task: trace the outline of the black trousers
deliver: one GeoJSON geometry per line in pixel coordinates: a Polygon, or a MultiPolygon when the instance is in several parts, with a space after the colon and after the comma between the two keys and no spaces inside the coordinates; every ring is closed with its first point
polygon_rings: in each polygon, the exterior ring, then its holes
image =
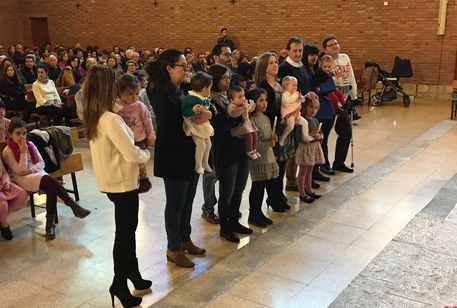
{"type": "Polygon", "coordinates": [[[128,192],[118,193],[107,193],[108,198],[114,203],[115,209],[115,237],[113,250],[114,272],[117,281],[126,281],[128,272],[135,269],[132,268],[134,267],[138,268],[138,265],[136,255],[136,241],[135,234],[138,223],[138,218],[139,202],[138,191],[136,189],[128,192]]]}
{"type": "Polygon", "coordinates": [[[62,118],[65,118],[65,122],[66,126],[72,126],[72,123],[70,121],[72,118],[72,111],[67,106],[63,105],[62,106],[61,108],[53,106],[41,106],[37,108],[36,107],[36,112],[43,115],[47,115],[52,118],[52,124],[55,125],[61,125],[62,123],[62,118]]]}

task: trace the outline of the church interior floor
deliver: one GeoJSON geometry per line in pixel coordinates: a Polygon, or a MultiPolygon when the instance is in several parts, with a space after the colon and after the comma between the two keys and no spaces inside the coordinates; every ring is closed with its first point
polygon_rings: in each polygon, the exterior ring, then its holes
{"type": "MultiPolygon", "coordinates": [[[[152,280],[152,292],[140,294],[143,298],[142,307],[327,307],[369,263],[437,193],[457,171],[455,160],[457,149],[457,122],[449,120],[450,101],[416,99],[405,109],[399,99],[379,107],[361,106],[358,111],[363,117],[353,125],[353,146],[349,151],[346,165],[355,164],[355,171],[351,174],[339,172],[317,190],[323,197],[310,205],[301,203],[296,192],[286,192],[292,209],[284,213],[276,213],[263,207],[264,211],[275,223],[267,228],[252,227],[255,233],[242,237],[239,244],[230,243],[219,237],[219,227],[205,222],[200,216],[203,197],[200,182],[195,199],[192,218],[192,239],[198,245],[206,248],[206,255],[192,258],[196,265],[194,269],[179,268],[165,259],[166,237],[164,225],[165,196],[162,179],[151,177],[152,190],[140,196],[140,212],[137,233],[137,253],[143,278],[152,280]]],[[[108,291],[113,275],[112,250],[114,235],[114,219],[112,202],[97,189],[87,140],[81,139],[74,149],[82,153],[85,169],[77,174],[81,199],[79,203],[93,212],[84,220],[73,217],[71,210],[62,204],[58,204],[59,222],[56,229],[57,239],[49,241],[44,239],[45,211],[39,208],[35,219],[31,219],[29,206],[25,206],[8,217],[15,238],[11,241],[0,240],[0,284],[2,291],[0,307],[107,307],[111,304],[108,291]]],[[[247,226],[249,181],[242,199],[240,222],[247,226]]],[[[336,134],[332,131],[329,143],[330,161],[333,157],[336,134]]],[[[152,159],[147,170],[152,175],[152,159]]],[[[116,306],[122,307],[116,298],[116,306]]],[[[64,177],[68,184],[71,178],[64,177]]]]}

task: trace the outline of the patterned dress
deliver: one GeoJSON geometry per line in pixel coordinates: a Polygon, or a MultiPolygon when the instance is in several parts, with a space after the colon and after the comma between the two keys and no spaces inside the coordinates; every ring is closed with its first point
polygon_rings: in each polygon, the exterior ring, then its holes
{"type": "MultiPolygon", "coordinates": [[[[324,155],[322,149],[321,144],[319,140],[314,140],[308,143],[300,142],[297,148],[295,159],[297,165],[313,166],[317,164],[321,164],[325,163],[324,155]]],[[[309,132],[313,131],[313,130],[318,128],[319,124],[318,120],[314,118],[310,118],[312,119],[307,119],[309,132]]],[[[322,137],[322,132],[320,132],[320,133],[322,137]]]]}

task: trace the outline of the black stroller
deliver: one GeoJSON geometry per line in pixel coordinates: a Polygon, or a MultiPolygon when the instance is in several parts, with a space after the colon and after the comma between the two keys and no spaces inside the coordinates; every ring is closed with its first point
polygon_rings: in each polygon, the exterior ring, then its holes
{"type": "Polygon", "coordinates": [[[408,107],[410,103],[409,95],[407,95],[399,84],[399,78],[411,78],[413,75],[410,59],[401,59],[400,57],[396,56],[394,61],[394,65],[391,73],[389,73],[380,69],[379,65],[372,61],[370,65],[375,65],[378,69],[378,81],[380,81],[384,84],[382,90],[371,97],[370,102],[372,106],[377,106],[382,105],[384,101],[392,101],[397,99],[397,93],[401,94],[403,98],[403,103],[404,107],[408,107]]]}

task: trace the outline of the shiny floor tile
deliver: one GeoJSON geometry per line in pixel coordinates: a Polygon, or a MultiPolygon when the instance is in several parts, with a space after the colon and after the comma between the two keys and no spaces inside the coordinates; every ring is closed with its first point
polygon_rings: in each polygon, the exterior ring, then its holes
{"type": "MultiPolygon", "coordinates": [[[[346,164],[354,164],[356,170],[351,174],[339,172],[328,182],[320,182],[321,187],[317,192],[324,195],[322,200],[310,205],[300,203],[297,192],[287,192],[292,209],[284,213],[277,213],[263,207],[264,212],[274,221],[274,225],[266,228],[254,228],[254,234],[243,237],[239,246],[219,238],[218,226],[207,224],[200,216],[203,199],[200,183],[195,200],[192,218],[192,240],[208,250],[206,256],[194,258],[196,269],[182,269],[165,261],[166,235],[164,227],[165,196],[162,179],[152,178],[153,190],[140,196],[141,201],[137,239],[137,249],[141,273],[144,277],[153,281],[152,293],[142,294],[143,300],[142,307],[156,306],[163,307],[162,300],[179,296],[176,307],[188,307],[185,300],[190,298],[200,306],[217,307],[326,307],[382,248],[422,209],[457,170],[454,159],[457,155],[457,129],[449,122],[449,132],[436,125],[449,117],[449,103],[416,100],[408,109],[394,103],[379,107],[360,107],[359,111],[364,117],[353,125],[353,145],[349,151],[346,164]],[[333,209],[323,203],[327,199],[337,200],[337,196],[329,195],[343,185],[358,177],[375,176],[377,172],[393,167],[387,175],[333,209]],[[180,291],[190,287],[195,280],[200,293],[183,296],[180,291]],[[218,278],[229,286],[225,292],[213,288],[218,278]],[[239,268],[231,268],[232,257],[247,261],[239,268]],[[389,166],[386,160],[393,152],[402,160],[395,160],[395,167],[389,166]],[[290,226],[304,225],[300,235],[290,226]],[[415,140],[427,131],[426,141],[415,140]],[[246,272],[239,274],[241,268],[246,272]]],[[[39,209],[35,219],[30,218],[30,210],[25,206],[8,217],[15,238],[9,242],[0,239],[0,284],[2,288],[1,307],[106,307],[111,304],[108,291],[112,278],[112,246],[114,238],[113,206],[106,196],[97,192],[87,140],[82,140],[74,149],[82,153],[85,169],[77,174],[82,204],[93,212],[84,220],[76,219],[65,205],[59,204],[59,221],[56,240],[48,241],[44,238],[45,212],[39,209]]],[[[249,182],[243,196],[241,222],[247,225],[249,182]]],[[[333,157],[336,136],[332,131],[329,142],[329,157],[333,157]]],[[[350,195],[361,187],[353,187],[346,192],[350,195]]],[[[152,170],[152,159],[148,164],[148,171],[152,170]]],[[[121,306],[116,298],[116,307],[121,306]]]]}

